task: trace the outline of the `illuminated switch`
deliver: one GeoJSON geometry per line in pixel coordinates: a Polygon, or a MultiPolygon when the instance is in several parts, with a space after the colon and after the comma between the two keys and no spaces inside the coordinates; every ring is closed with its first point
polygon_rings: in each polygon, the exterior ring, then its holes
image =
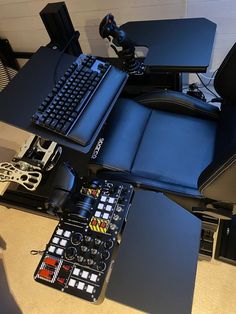
{"type": "Polygon", "coordinates": [[[63,249],[61,248],[57,248],[56,252],[55,253],[59,255],[62,255],[63,253],[63,249]]]}
{"type": "Polygon", "coordinates": [[[103,216],[104,219],[108,219],[109,218],[109,214],[108,213],[104,213],[103,216]]]}
{"type": "Polygon", "coordinates": [[[101,202],[106,202],[107,198],[106,196],[102,196],[101,198],[101,202]]]}
{"type": "Polygon", "coordinates": [[[107,205],[105,209],[105,210],[110,212],[112,210],[112,206],[111,205],[107,205]]]}
{"type": "Polygon", "coordinates": [[[96,282],[97,281],[97,277],[99,277],[95,274],[92,274],[90,278],[91,281],[96,282]]]}
{"type": "Polygon", "coordinates": [[[71,232],[69,231],[65,231],[64,234],[65,237],[69,238],[71,234],[71,232]]]}
{"type": "Polygon", "coordinates": [[[73,275],[78,276],[79,276],[80,270],[79,268],[74,268],[73,273],[73,275]]]}
{"type": "Polygon", "coordinates": [[[86,283],[82,282],[79,281],[77,288],[81,290],[83,290],[85,285],[85,284],[86,283]]]}
{"type": "Polygon", "coordinates": [[[48,249],[49,252],[54,253],[56,248],[55,246],[50,246],[48,249]]]}
{"type": "Polygon", "coordinates": [[[101,216],[101,212],[100,211],[96,211],[95,213],[95,217],[100,217],[101,216]]]}
{"type": "Polygon", "coordinates": [[[91,223],[92,226],[96,226],[97,224],[97,220],[95,219],[94,218],[91,222],[91,223]]]}
{"type": "Polygon", "coordinates": [[[67,240],[63,239],[60,241],[60,245],[62,246],[66,246],[67,242],[67,240]]]}
{"type": "Polygon", "coordinates": [[[94,290],[94,286],[90,285],[88,285],[86,290],[87,292],[92,294],[94,290]]]}
{"type": "Polygon", "coordinates": [[[106,222],[102,221],[99,226],[101,228],[106,228],[107,226],[106,222]]]}
{"type": "Polygon", "coordinates": [[[58,237],[54,237],[52,240],[52,241],[54,244],[58,244],[60,239],[58,237]]]}
{"type": "Polygon", "coordinates": [[[103,209],[104,208],[104,204],[100,203],[98,205],[98,209],[103,209]]]}
{"type": "Polygon", "coordinates": [[[89,274],[89,272],[85,271],[83,271],[81,275],[82,278],[87,279],[89,274]]]}
{"type": "Polygon", "coordinates": [[[57,235],[62,235],[63,233],[63,229],[58,228],[56,232],[57,235]]]}
{"type": "Polygon", "coordinates": [[[72,279],[70,279],[68,285],[72,287],[74,287],[76,282],[76,280],[72,279]]]}
{"type": "Polygon", "coordinates": [[[110,197],[108,201],[109,203],[113,204],[115,200],[115,198],[111,197],[110,197]]]}
{"type": "Polygon", "coordinates": [[[100,193],[100,191],[98,190],[93,189],[91,190],[91,194],[93,197],[97,197],[100,193]]]}

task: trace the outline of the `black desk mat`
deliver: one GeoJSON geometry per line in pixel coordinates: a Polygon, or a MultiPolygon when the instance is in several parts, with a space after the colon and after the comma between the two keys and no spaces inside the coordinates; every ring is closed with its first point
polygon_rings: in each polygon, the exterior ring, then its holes
{"type": "Polygon", "coordinates": [[[118,255],[111,276],[107,292],[107,298],[149,313],[172,314],[183,313],[191,313],[196,270],[198,257],[201,223],[197,218],[165,197],[164,194],[145,191],[136,192],[130,211],[123,235],[121,244],[118,255]]]}

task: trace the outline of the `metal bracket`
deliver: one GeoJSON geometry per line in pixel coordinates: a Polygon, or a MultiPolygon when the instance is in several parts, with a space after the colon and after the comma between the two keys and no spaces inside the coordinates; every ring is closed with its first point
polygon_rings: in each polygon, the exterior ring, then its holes
{"type": "Polygon", "coordinates": [[[16,163],[4,162],[0,163],[0,182],[15,182],[21,185],[27,189],[28,190],[35,191],[41,181],[42,177],[42,176],[41,172],[36,171],[41,169],[38,167],[33,166],[25,162],[21,161],[20,161],[16,163]]]}

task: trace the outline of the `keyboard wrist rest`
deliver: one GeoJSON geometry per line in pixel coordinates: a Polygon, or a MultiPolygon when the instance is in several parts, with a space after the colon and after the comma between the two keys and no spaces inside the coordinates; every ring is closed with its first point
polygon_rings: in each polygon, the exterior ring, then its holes
{"type": "Polygon", "coordinates": [[[87,146],[91,140],[94,134],[100,125],[106,114],[108,115],[109,108],[111,110],[117,97],[124,82],[127,78],[127,74],[113,67],[111,67],[109,71],[92,97],[81,115],[79,119],[70,132],[69,137],[70,138],[77,141],[83,146],[87,146]]]}

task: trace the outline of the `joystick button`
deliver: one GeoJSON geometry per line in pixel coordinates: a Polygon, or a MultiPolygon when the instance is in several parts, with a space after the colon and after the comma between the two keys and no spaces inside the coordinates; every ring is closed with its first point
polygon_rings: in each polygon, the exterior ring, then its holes
{"type": "Polygon", "coordinates": [[[84,246],[80,246],[82,247],[80,248],[83,253],[86,253],[88,251],[88,247],[84,246]]]}
{"type": "Polygon", "coordinates": [[[94,241],[95,246],[98,246],[96,247],[100,246],[100,245],[102,241],[100,239],[96,238],[94,241]]]}
{"type": "Polygon", "coordinates": [[[85,242],[89,244],[90,242],[91,244],[92,239],[93,238],[89,236],[85,236],[85,242]]]}
{"type": "Polygon", "coordinates": [[[94,263],[93,259],[89,258],[86,260],[86,264],[89,266],[92,266],[94,263]]]}
{"type": "Polygon", "coordinates": [[[82,264],[84,260],[84,257],[80,255],[79,257],[78,255],[77,261],[78,259],[78,263],[82,264]]]}
{"type": "Polygon", "coordinates": [[[92,256],[96,256],[96,255],[98,251],[97,249],[92,248],[91,250],[91,254],[92,256]]]}

